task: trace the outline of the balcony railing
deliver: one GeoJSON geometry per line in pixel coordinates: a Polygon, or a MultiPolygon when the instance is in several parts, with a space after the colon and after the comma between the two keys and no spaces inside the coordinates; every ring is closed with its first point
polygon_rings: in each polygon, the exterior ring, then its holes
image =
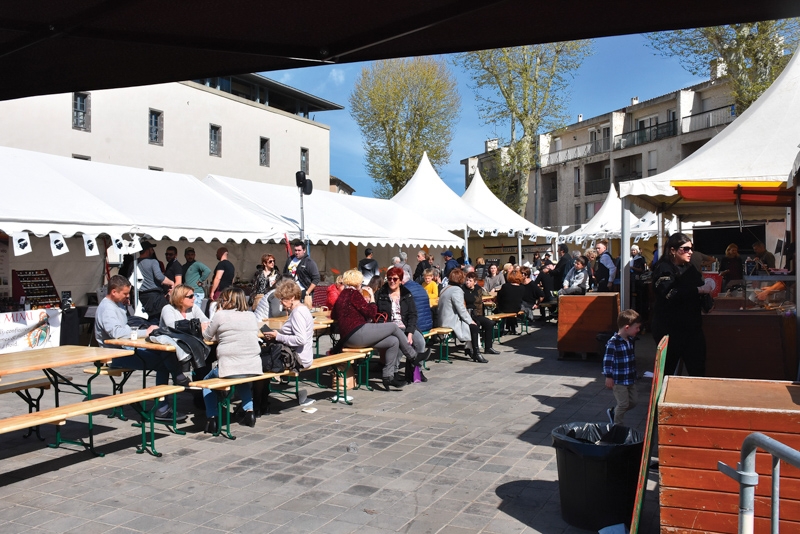
{"type": "Polygon", "coordinates": [[[556,202],[557,200],[558,194],[558,190],[556,189],[550,189],[548,193],[548,198],[549,202],[556,202]]]}
{"type": "Polygon", "coordinates": [[[677,135],[677,120],[673,120],[665,123],[621,134],[614,137],[614,149],[623,149],[629,147],[643,144],[677,135]]]}
{"type": "Polygon", "coordinates": [[[555,152],[542,154],[541,159],[541,166],[546,167],[564,162],[610,151],[611,147],[611,138],[601,138],[582,145],[560,150],[555,152]]]}
{"type": "Polygon", "coordinates": [[[617,183],[622,182],[638,179],[642,178],[642,172],[635,172],[624,175],[619,175],[614,177],[617,183]]]}
{"type": "Polygon", "coordinates": [[[590,180],[585,181],[585,195],[590,195],[606,193],[610,190],[610,178],[600,178],[602,179],[590,180]]]}
{"type": "Polygon", "coordinates": [[[736,117],[735,104],[723,107],[698,114],[682,117],[681,128],[683,134],[713,127],[727,124],[733,121],[736,117]]]}

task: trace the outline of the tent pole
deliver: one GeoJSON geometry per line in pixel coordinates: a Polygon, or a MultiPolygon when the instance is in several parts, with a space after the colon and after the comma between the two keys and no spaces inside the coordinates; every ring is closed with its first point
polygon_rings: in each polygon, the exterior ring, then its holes
{"type": "Polygon", "coordinates": [[[465,261],[469,262],[469,247],[468,243],[469,233],[469,226],[465,224],[464,231],[464,253],[465,261]]]}
{"type": "MultiPolygon", "coordinates": [[[[795,198],[794,213],[794,234],[791,241],[795,244],[798,240],[798,236],[800,236],[800,196],[798,196],[797,186],[795,184],[795,190],[794,194],[795,198]]],[[[796,328],[795,332],[800,331],[800,314],[795,313],[796,328]]],[[[797,299],[800,295],[800,291],[795,283],[795,303],[799,302],[797,299]]],[[[796,354],[799,359],[800,357],[800,344],[795,341],[796,354]]],[[[796,271],[797,260],[797,256],[795,251],[794,265],[796,271]]],[[[795,175],[793,181],[797,185],[798,175],[795,175]]],[[[798,369],[798,380],[800,380],[800,369],[798,369]]],[[[787,263],[787,268],[789,267],[787,263]]]]}
{"type": "Polygon", "coordinates": [[[629,265],[630,257],[630,201],[629,197],[622,198],[621,222],[620,249],[620,310],[630,309],[630,269],[629,265]]]}
{"type": "Polygon", "coordinates": [[[660,255],[663,248],[664,240],[664,214],[662,211],[658,211],[657,214],[657,250],[660,255]]]}
{"type": "Polygon", "coordinates": [[[522,233],[518,231],[517,236],[517,249],[518,247],[517,264],[522,265],[522,233]]]}

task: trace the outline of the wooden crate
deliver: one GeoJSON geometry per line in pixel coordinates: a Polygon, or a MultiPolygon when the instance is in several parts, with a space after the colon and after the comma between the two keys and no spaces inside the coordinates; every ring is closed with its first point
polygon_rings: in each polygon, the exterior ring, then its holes
{"type": "MultiPolygon", "coordinates": [[[[717,462],[722,461],[735,468],[740,458],[741,445],[745,437],[754,432],[760,432],[796,449],[800,449],[800,386],[788,382],[667,376],[658,404],[658,429],[661,523],[661,532],[703,532],[736,533],[738,522],[739,484],[717,470],[717,462]]],[[[780,527],[782,532],[800,532],[800,470],[784,463],[781,467],[781,485],[780,527]]],[[[767,532],[769,527],[771,478],[771,455],[760,452],[757,456],[757,470],[760,475],[756,489],[755,526],[757,532],[767,532]]]]}
{"type": "Polygon", "coordinates": [[[558,335],[557,348],[560,353],[568,352],[591,353],[598,351],[599,344],[595,337],[601,332],[616,332],[619,309],[619,293],[589,293],[585,295],[564,295],[558,298],[558,335]]]}

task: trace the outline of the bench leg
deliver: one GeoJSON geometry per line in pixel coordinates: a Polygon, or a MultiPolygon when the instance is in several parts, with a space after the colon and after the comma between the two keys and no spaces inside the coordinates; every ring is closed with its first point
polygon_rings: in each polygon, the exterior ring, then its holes
{"type": "MultiPolygon", "coordinates": [[[[124,387],[128,379],[132,376],[133,372],[129,371],[130,372],[124,372],[121,379],[118,383],[114,376],[108,375],[112,383],[112,390],[114,395],[124,393],[124,387]]],[[[109,418],[116,418],[122,421],[126,421],[128,420],[124,413],[123,407],[114,407],[108,417],[109,418]]]]}
{"type": "Polygon", "coordinates": [[[235,393],[235,386],[231,386],[230,388],[224,396],[220,396],[219,392],[216,392],[218,400],[217,405],[218,408],[217,431],[212,435],[216,437],[222,434],[226,439],[234,440],[237,438],[231,434],[230,427],[231,402],[235,393]],[[223,433],[223,411],[225,415],[225,428],[223,433]]]}
{"type": "Polygon", "coordinates": [[[347,393],[347,373],[350,366],[350,361],[345,362],[344,369],[341,369],[337,366],[333,366],[335,374],[336,390],[336,395],[330,400],[334,403],[338,403],[342,398],[347,405],[353,405],[352,401],[348,400],[347,393]]]}
{"type": "MultiPolygon", "coordinates": [[[[96,371],[87,381],[85,385],[73,383],[52,369],[45,369],[44,372],[50,381],[55,391],[55,406],[60,407],[59,392],[59,384],[69,385],[82,394],[88,399],[92,399],[91,386],[92,381],[100,374],[101,363],[95,361],[96,371]]],[[[61,425],[57,425],[55,442],[47,446],[54,448],[59,448],[61,444],[70,444],[82,446],[96,456],[103,457],[105,453],[100,453],[94,448],[93,439],[93,413],[87,413],[88,422],[89,438],[88,444],[83,439],[73,440],[64,439],[61,435],[61,425]]]]}
{"type": "MultiPolygon", "coordinates": [[[[39,388],[39,395],[34,398],[28,389],[16,392],[18,396],[24,400],[28,405],[29,413],[40,411],[40,401],[44,393],[44,388],[39,388]]],[[[40,426],[38,425],[28,429],[28,432],[22,437],[28,438],[34,431],[41,442],[46,439],[40,435],[40,426]]]]}
{"type": "Polygon", "coordinates": [[[359,389],[363,384],[368,391],[374,391],[370,384],[369,374],[369,370],[371,359],[373,352],[369,352],[366,356],[362,361],[356,364],[358,374],[357,377],[357,381],[356,385],[354,389],[359,389]],[[362,369],[364,372],[364,379],[362,382],[362,369]]]}
{"type": "MultiPolygon", "coordinates": [[[[136,447],[136,454],[142,454],[146,452],[156,457],[160,457],[163,455],[157,451],[155,445],[155,415],[160,399],[153,399],[151,408],[147,409],[147,401],[143,401],[140,405],[138,404],[132,405],[136,410],[142,420],[142,424],[135,424],[131,426],[141,427],[141,445],[136,447]]],[[[177,395],[173,394],[173,408],[176,404],[177,395]]]]}
{"type": "Polygon", "coordinates": [[[439,354],[438,358],[437,363],[441,363],[443,359],[448,363],[452,364],[449,353],[449,341],[452,333],[448,333],[444,335],[440,334],[439,350],[439,354]]]}

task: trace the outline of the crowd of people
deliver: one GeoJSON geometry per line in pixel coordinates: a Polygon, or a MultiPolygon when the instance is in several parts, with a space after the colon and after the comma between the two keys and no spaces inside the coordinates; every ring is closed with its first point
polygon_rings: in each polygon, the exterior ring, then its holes
{"type": "MultiPolygon", "coordinates": [[[[609,253],[607,241],[601,240],[585,251],[571,251],[564,242],[556,247],[557,263],[547,251],[517,265],[513,256],[504,264],[479,257],[473,266],[463,253],[457,260],[449,250],[442,253],[440,260],[419,249],[414,270],[407,262],[408,255],[402,251],[382,270],[369,247],[356,267],[341,274],[322,290],[339,338],[331,353],[347,348],[373,348],[381,353],[383,365],[381,379],[384,390],[398,389],[413,381],[427,381],[421,367],[430,356],[432,342],[424,336],[436,326],[450,328],[456,341],[463,344],[464,354],[476,363],[489,363],[485,356],[500,354],[493,346],[494,322],[490,313],[524,313],[530,321],[556,317],[559,296],[618,290],[620,265],[609,253]]],[[[165,249],[166,266],[157,261],[155,244],[144,240],[138,263],[139,296],[146,320],[134,316],[128,308],[132,282],[121,274],[110,278],[107,295],[97,310],[95,336],[102,347],[107,340],[125,338],[135,331],[142,337],[174,333],[179,337],[191,323],[199,336],[215,343],[212,356],[192,359],[179,350],[175,353],[141,350],[137,356],[115,359],[112,366],[155,370],[156,384],[188,384],[193,367],[196,378],[235,377],[262,373],[262,348],[257,335],[261,320],[289,315],[281,329],[262,333],[266,343],[284,343],[294,353],[296,369],[308,368],[313,361],[314,320],[307,304],[320,282],[320,271],[301,240],[292,243],[292,253],[280,270],[273,254],[264,254],[247,293],[234,285],[235,269],[224,246],[217,250],[214,270],[197,261],[194,247],[184,248],[185,264],[179,263],[175,246],[165,249]],[[208,286],[207,307],[199,306],[208,286]]],[[[683,233],[670,236],[662,251],[654,250],[654,261],[648,265],[638,245],[632,245],[629,268],[637,309],[620,315],[619,331],[609,343],[603,367],[607,386],[614,389],[618,404],[611,416],[618,424],[635,403],[631,375],[636,373],[632,342],[646,324],[656,340],[669,334],[667,373],[675,372],[680,358],[690,375],[705,375],[705,344],[701,319],[702,297],[711,292],[711,284],[699,272],[710,257],[698,260],[691,241],[683,233]],[[652,280],[653,318],[650,314],[648,279],[652,280]]],[[[238,387],[242,423],[251,426],[269,407],[257,384],[255,397],[247,384],[238,387]]],[[[744,266],[736,245],[730,244],[719,266],[726,286],[741,282],[744,266]]],[[[204,389],[200,401],[205,407],[208,433],[218,430],[216,393],[204,389]]],[[[155,413],[158,420],[184,419],[163,402],[155,413]]],[[[766,250],[755,249],[757,258],[766,266],[775,263],[766,250]]],[[[517,334],[517,318],[504,320],[507,334],[517,334]]]]}

